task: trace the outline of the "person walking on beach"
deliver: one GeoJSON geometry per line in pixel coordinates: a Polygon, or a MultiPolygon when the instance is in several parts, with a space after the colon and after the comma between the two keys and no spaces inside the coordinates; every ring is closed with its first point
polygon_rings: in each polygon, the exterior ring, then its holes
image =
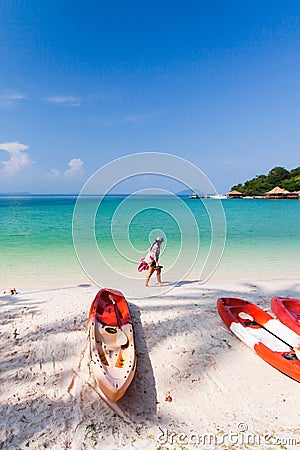
{"type": "Polygon", "coordinates": [[[149,249],[147,257],[147,259],[150,259],[151,261],[149,264],[148,274],[146,279],[145,286],[148,287],[149,285],[149,281],[151,277],[155,270],[156,270],[157,279],[159,286],[163,286],[163,284],[161,280],[161,267],[158,262],[160,253],[160,247],[165,238],[162,237],[157,237],[149,249]]]}

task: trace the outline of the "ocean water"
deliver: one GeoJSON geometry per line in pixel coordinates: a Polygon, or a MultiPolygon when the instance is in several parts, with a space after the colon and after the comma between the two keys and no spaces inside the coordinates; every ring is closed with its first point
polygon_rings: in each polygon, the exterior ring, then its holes
{"type": "Polygon", "coordinates": [[[219,201],[207,199],[195,200],[173,196],[140,196],[95,198],[91,197],[82,199],[76,204],[76,197],[33,197],[0,197],[0,290],[16,286],[68,286],[86,283],[90,279],[100,285],[105,285],[107,279],[121,283],[123,279],[142,280],[146,274],[137,272],[138,261],[146,254],[151,242],[159,235],[165,238],[160,260],[163,267],[164,280],[177,281],[185,278],[202,280],[212,277],[216,280],[245,280],[297,278],[299,274],[300,250],[300,202],[291,200],[241,200],[234,199],[219,201]]]}

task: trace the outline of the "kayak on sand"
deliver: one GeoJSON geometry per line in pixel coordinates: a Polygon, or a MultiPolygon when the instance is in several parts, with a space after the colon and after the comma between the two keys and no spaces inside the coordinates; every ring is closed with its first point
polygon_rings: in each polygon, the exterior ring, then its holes
{"type": "Polygon", "coordinates": [[[97,294],[91,306],[88,322],[89,330],[88,334],[91,360],[91,365],[98,387],[106,399],[113,403],[118,401],[125,393],[131,382],[134,376],[136,367],[136,359],[134,339],[134,331],[128,305],[122,293],[119,291],[111,289],[101,289],[97,294]]]}
{"type": "Polygon", "coordinates": [[[292,298],[273,297],[271,301],[271,306],[272,310],[277,317],[281,322],[300,335],[300,300],[292,298]]]}
{"type": "Polygon", "coordinates": [[[219,298],[217,304],[218,312],[223,321],[234,334],[261,357],[265,361],[283,373],[300,382],[300,363],[299,356],[300,336],[257,306],[245,300],[234,298],[219,298]]]}

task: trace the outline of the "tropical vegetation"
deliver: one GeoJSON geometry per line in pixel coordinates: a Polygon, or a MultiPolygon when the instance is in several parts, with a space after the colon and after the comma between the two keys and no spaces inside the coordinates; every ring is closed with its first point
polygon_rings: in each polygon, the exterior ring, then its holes
{"type": "Polygon", "coordinates": [[[300,191],[300,166],[290,171],[282,167],[275,167],[269,171],[268,175],[258,175],[254,178],[243,183],[240,183],[234,186],[232,186],[231,190],[236,190],[246,195],[252,196],[255,195],[263,195],[267,192],[278,186],[287,190],[291,192],[296,191],[300,191]]]}

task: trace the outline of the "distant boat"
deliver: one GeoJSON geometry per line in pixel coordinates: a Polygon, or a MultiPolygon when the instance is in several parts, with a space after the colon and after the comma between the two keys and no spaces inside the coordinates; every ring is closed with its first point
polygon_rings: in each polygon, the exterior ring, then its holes
{"type": "Polygon", "coordinates": [[[254,197],[252,196],[245,196],[241,198],[245,199],[254,199],[254,197]]]}
{"type": "Polygon", "coordinates": [[[188,197],[191,199],[200,199],[200,197],[197,193],[193,192],[193,194],[188,197]]]}
{"type": "Polygon", "coordinates": [[[214,199],[220,200],[227,199],[227,196],[223,194],[217,194],[209,196],[209,198],[214,199]]]}

